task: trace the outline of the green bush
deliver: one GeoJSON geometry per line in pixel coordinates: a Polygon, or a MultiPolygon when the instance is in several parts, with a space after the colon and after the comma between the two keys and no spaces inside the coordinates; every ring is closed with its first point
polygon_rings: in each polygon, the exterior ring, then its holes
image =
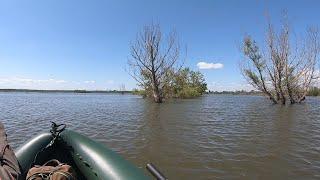
{"type": "MultiPolygon", "coordinates": [[[[203,76],[200,72],[190,70],[189,68],[185,68],[178,71],[174,71],[173,69],[167,72],[162,89],[161,93],[162,97],[166,99],[173,98],[189,98],[198,97],[202,95],[207,89],[207,85],[203,76]]],[[[143,90],[140,90],[134,89],[132,93],[136,95],[141,95],[145,97],[149,97],[152,98],[153,94],[152,82],[148,82],[143,85],[143,90]]],[[[145,74],[146,77],[149,74],[145,74]]]]}
{"type": "Polygon", "coordinates": [[[201,96],[201,93],[200,93],[198,88],[191,87],[187,87],[185,88],[184,88],[180,91],[179,91],[177,95],[178,95],[179,98],[191,98],[201,96]]]}
{"type": "Polygon", "coordinates": [[[193,71],[188,68],[185,68],[173,73],[170,74],[168,83],[166,87],[164,90],[165,97],[186,98],[200,97],[207,89],[207,85],[205,82],[203,75],[199,72],[193,71]]]}
{"type": "Polygon", "coordinates": [[[316,87],[311,87],[308,92],[308,96],[320,96],[320,88],[316,87]]]}

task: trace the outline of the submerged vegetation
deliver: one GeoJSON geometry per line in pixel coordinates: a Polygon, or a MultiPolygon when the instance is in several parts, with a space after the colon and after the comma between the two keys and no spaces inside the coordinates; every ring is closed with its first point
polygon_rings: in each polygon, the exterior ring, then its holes
{"type": "MultiPolygon", "coordinates": [[[[241,64],[241,71],[246,80],[258,91],[269,97],[272,102],[276,104],[292,104],[299,103],[305,100],[305,97],[311,95],[315,96],[319,95],[319,89],[315,87],[311,88],[319,80],[317,66],[319,64],[320,42],[318,29],[313,28],[309,28],[305,37],[298,39],[302,41],[297,42],[297,38],[291,37],[292,31],[290,28],[286,19],[278,32],[269,21],[267,31],[266,42],[265,46],[261,46],[248,35],[243,39],[242,50],[245,57],[241,64]]],[[[207,91],[207,85],[202,74],[182,66],[183,62],[180,56],[180,46],[175,32],[172,32],[165,38],[161,31],[159,25],[152,24],[144,27],[142,31],[138,34],[135,42],[131,46],[131,58],[128,62],[129,68],[129,73],[137,82],[142,91],[134,91],[134,93],[151,98],[157,103],[161,103],[163,99],[174,98],[191,98],[200,96],[207,91]]]]}
{"type": "MultiPolygon", "coordinates": [[[[167,78],[168,78],[162,90],[162,96],[164,99],[173,98],[191,98],[198,97],[205,93],[207,89],[207,85],[203,76],[200,72],[193,71],[188,68],[184,68],[184,69],[179,70],[176,72],[172,71],[168,72],[167,78]]],[[[153,97],[152,85],[150,85],[141,90],[134,89],[132,94],[140,95],[146,97],[153,97]]]]}
{"type": "Polygon", "coordinates": [[[289,102],[292,104],[304,101],[306,96],[308,93],[310,88],[317,78],[316,68],[318,61],[318,57],[320,50],[319,32],[315,29],[309,29],[307,32],[307,36],[300,42],[292,42],[291,32],[288,23],[284,22],[280,32],[276,32],[271,24],[269,22],[266,41],[267,43],[265,47],[266,52],[261,51],[261,49],[258,45],[252,38],[248,36],[244,38],[242,49],[246,58],[242,63],[242,72],[244,76],[251,85],[268,96],[271,101],[276,104],[285,104],[289,102]]]}
{"type": "Polygon", "coordinates": [[[184,68],[176,72],[172,72],[169,76],[169,80],[164,89],[164,93],[165,97],[170,98],[191,98],[201,96],[207,89],[207,85],[203,76],[200,72],[193,71],[188,68],[184,68]]]}
{"type": "Polygon", "coordinates": [[[164,38],[159,25],[152,24],[148,26],[145,26],[142,31],[138,35],[135,43],[131,47],[131,58],[128,62],[130,75],[135,79],[143,91],[134,91],[138,94],[142,94],[146,97],[152,98],[157,103],[163,102],[163,99],[170,98],[190,98],[200,96],[206,91],[207,87],[203,75],[199,72],[195,72],[187,68],[182,67],[183,62],[180,57],[180,47],[175,32],[171,32],[167,37],[164,38]]]}
{"type": "Polygon", "coordinates": [[[148,97],[152,97],[156,103],[161,103],[164,98],[164,88],[167,84],[168,79],[169,80],[168,76],[172,70],[181,66],[179,62],[180,58],[180,48],[175,32],[171,32],[167,37],[164,38],[159,25],[152,24],[144,27],[142,31],[138,34],[135,42],[131,46],[131,58],[128,62],[129,66],[129,73],[137,82],[140,87],[145,90],[148,97]]]}

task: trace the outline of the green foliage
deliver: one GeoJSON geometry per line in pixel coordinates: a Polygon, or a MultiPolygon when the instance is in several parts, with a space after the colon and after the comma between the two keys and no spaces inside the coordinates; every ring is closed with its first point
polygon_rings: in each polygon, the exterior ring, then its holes
{"type": "Polygon", "coordinates": [[[201,96],[201,94],[198,90],[197,88],[191,87],[187,87],[183,89],[181,89],[181,90],[177,92],[177,96],[180,98],[190,98],[197,97],[201,96]]]}
{"type": "Polygon", "coordinates": [[[316,87],[311,87],[308,92],[308,96],[320,96],[320,88],[316,87]]]}
{"type": "MultiPolygon", "coordinates": [[[[205,82],[204,75],[199,72],[190,70],[189,68],[185,68],[176,72],[172,69],[170,70],[166,73],[164,82],[161,94],[165,99],[172,98],[192,98],[201,96],[207,89],[207,85],[205,82]]],[[[133,90],[133,94],[140,95],[146,97],[153,97],[153,91],[151,81],[145,81],[146,83],[142,86],[143,90],[136,90],[138,89],[133,90]]],[[[147,79],[148,79],[149,74],[146,73],[142,75],[147,79]]]]}
{"type": "Polygon", "coordinates": [[[144,90],[133,89],[132,94],[137,95],[139,95],[145,97],[146,95],[146,91],[144,90]]]}
{"type": "Polygon", "coordinates": [[[244,40],[244,47],[243,51],[246,56],[254,63],[257,68],[263,70],[265,66],[265,62],[263,62],[262,57],[259,51],[259,47],[257,46],[256,42],[251,39],[250,37],[246,37],[244,40]]]}
{"type": "Polygon", "coordinates": [[[189,98],[198,97],[202,95],[207,89],[207,85],[203,76],[200,72],[193,71],[188,68],[184,68],[175,73],[171,72],[168,76],[169,81],[164,89],[164,94],[166,98],[170,97],[179,98],[189,98]]]}
{"type": "Polygon", "coordinates": [[[260,86],[261,82],[257,75],[255,73],[248,69],[244,69],[246,70],[244,71],[246,76],[252,81],[255,85],[260,86]]]}

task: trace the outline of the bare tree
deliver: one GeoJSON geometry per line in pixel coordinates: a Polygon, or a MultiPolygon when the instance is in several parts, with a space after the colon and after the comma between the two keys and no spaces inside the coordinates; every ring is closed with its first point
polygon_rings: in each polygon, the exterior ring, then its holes
{"type": "Polygon", "coordinates": [[[138,82],[139,86],[148,92],[153,98],[156,103],[161,103],[163,100],[163,89],[168,79],[167,75],[171,70],[180,66],[179,62],[180,48],[179,44],[177,41],[177,37],[175,32],[171,32],[166,38],[164,38],[159,25],[150,24],[152,25],[145,26],[141,32],[137,36],[135,43],[131,45],[131,57],[128,61],[129,67],[129,72],[132,77],[138,82]]]}
{"type": "Polygon", "coordinates": [[[295,39],[295,43],[292,43],[293,39],[290,35],[290,28],[287,22],[285,20],[279,33],[276,33],[271,23],[269,22],[266,41],[267,41],[266,47],[267,51],[262,53],[257,44],[251,37],[247,36],[244,39],[242,48],[245,56],[246,57],[243,63],[241,69],[244,76],[250,84],[267,95],[274,103],[286,104],[288,101],[292,104],[302,102],[305,98],[310,87],[316,78],[320,78],[316,76],[316,65],[319,60],[318,55],[320,51],[319,36],[317,29],[313,28],[309,28],[306,35],[301,42],[295,39]]]}

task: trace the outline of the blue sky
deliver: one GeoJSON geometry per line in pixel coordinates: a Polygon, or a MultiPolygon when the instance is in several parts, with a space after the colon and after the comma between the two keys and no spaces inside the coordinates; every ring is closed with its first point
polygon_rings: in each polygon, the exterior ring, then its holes
{"type": "Polygon", "coordinates": [[[181,44],[187,46],[188,51],[186,65],[195,70],[200,70],[205,76],[210,90],[220,90],[250,89],[240,74],[238,66],[242,56],[239,50],[239,45],[244,35],[249,34],[262,43],[265,33],[266,22],[265,13],[269,13],[275,25],[279,25],[281,16],[284,10],[288,12],[290,23],[298,34],[303,32],[308,25],[320,26],[320,1],[303,0],[299,1],[271,1],[253,0],[249,1],[227,0],[216,1],[212,0],[193,1],[145,0],[126,1],[92,0],[88,1],[76,0],[30,0],[26,1],[0,0],[0,88],[60,89],[119,89],[120,84],[124,84],[128,90],[136,87],[136,83],[125,70],[127,61],[130,56],[130,42],[134,41],[137,33],[141,30],[144,25],[154,22],[159,23],[164,33],[169,32],[172,28],[177,31],[181,44]],[[212,69],[199,69],[196,64],[200,62],[213,63],[212,69]]]}

